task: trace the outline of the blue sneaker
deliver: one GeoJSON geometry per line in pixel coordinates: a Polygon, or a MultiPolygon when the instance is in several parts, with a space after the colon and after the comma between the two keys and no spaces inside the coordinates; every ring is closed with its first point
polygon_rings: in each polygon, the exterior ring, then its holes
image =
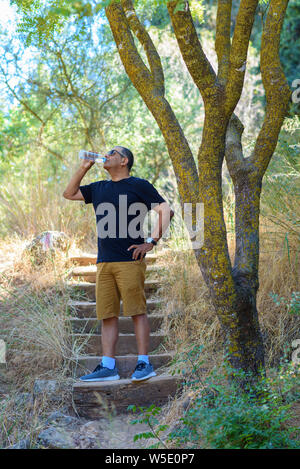
{"type": "Polygon", "coordinates": [[[137,363],[135,370],[131,377],[132,382],[133,381],[141,381],[147,379],[151,377],[156,376],[156,374],[153,370],[153,366],[149,363],[148,365],[146,362],[139,360],[137,363]]]}
{"type": "Polygon", "coordinates": [[[111,369],[104,367],[102,363],[100,363],[91,374],[86,375],[79,378],[82,381],[88,382],[101,381],[118,380],[121,378],[118,374],[117,368],[111,369]]]}

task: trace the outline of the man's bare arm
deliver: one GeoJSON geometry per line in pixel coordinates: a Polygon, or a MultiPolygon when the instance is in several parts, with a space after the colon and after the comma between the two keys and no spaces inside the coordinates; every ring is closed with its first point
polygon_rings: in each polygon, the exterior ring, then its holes
{"type": "Polygon", "coordinates": [[[158,241],[162,236],[166,230],[171,220],[174,215],[174,211],[170,208],[167,202],[164,202],[154,207],[153,210],[157,212],[159,214],[159,218],[151,234],[151,237],[156,241],[158,241]]]}
{"type": "MultiPolygon", "coordinates": [[[[164,202],[152,208],[159,214],[159,218],[150,236],[156,241],[160,239],[166,230],[171,220],[174,215],[174,211],[170,208],[167,202],[164,202]]],[[[142,259],[145,253],[153,249],[153,245],[149,243],[142,243],[144,244],[132,245],[126,250],[134,249],[132,252],[132,259],[142,259]]]]}
{"type": "Polygon", "coordinates": [[[82,165],[80,167],[72,177],[67,187],[63,193],[63,197],[69,200],[77,200],[84,201],[84,198],[79,188],[81,182],[83,178],[88,171],[95,163],[95,162],[87,160],[83,161],[82,165]]]}

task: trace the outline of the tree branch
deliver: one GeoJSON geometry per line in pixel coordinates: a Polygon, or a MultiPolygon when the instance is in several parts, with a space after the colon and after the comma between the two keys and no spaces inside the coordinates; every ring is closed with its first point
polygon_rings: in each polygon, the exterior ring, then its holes
{"type": "Polygon", "coordinates": [[[46,123],[28,104],[18,96],[14,89],[10,86],[2,68],[3,67],[1,67],[3,75],[5,76],[5,80],[4,81],[7,87],[15,98],[16,98],[19,103],[23,105],[26,110],[34,116],[37,120],[41,122],[42,125],[45,125],[46,123]]]}
{"type": "MultiPolygon", "coordinates": [[[[222,84],[226,83],[229,70],[230,40],[230,27],[232,0],[219,0],[217,16],[217,24],[216,41],[215,45],[219,64],[217,77],[206,57],[203,51],[190,13],[187,7],[184,12],[180,11],[174,14],[175,7],[178,2],[168,2],[168,8],[180,50],[190,73],[192,77],[202,94],[203,98],[212,96],[212,89],[218,81],[222,84]],[[203,83],[207,70],[209,75],[209,88],[203,83]],[[197,54],[193,57],[191,56],[192,45],[197,54]],[[201,74],[201,64],[203,72],[201,74]]],[[[227,164],[231,177],[239,172],[247,169],[249,165],[244,158],[241,142],[241,138],[244,127],[238,117],[233,113],[231,119],[228,125],[226,136],[226,150],[225,155],[227,164]]]]}
{"type": "Polygon", "coordinates": [[[63,156],[59,153],[57,153],[57,152],[53,150],[41,141],[40,144],[43,148],[44,148],[50,153],[54,156],[56,157],[62,161],[63,161],[63,156]]]}
{"type": "Polygon", "coordinates": [[[106,15],[110,24],[116,45],[126,72],[134,85],[138,90],[151,85],[154,86],[154,82],[151,73],[140,56],[135,45],[133,37],[129,28],[129,24],[126,18],[122,5],[116,1],[112,1],[106,9],[106,15]],[[117,24],[117,28],[113,26],[117,24]]]}
{"type": "Polygon", "coordinates": [[[132,0],[122,0],[122,5],[125,12],[126,17],[129,23],[131,29],[145,50],[151,71],[155,86],[160,89],[162,94],[164,94],[164,76],[161,61],[156,49],[150,36],[144,27],[141,23],[135,11],[132,0]]]}
{"type": "Polygon", "coordinates": [[[102,110],[103,107],[111,101],[112,101],[125,92],[131,84],[132,83],[128,80],[123,88],[117,93],[111,96],[103,102],[101,104],[99,108],[99,111],[102,110]]]}
{"type": "Polygon", "coordinates": [[[218,0],[218,4],[216,26],[216,30],[215,49],[217,54],[218,60],[218,78],[221,83],[225,84],[227,79],[229,66],[230,45],[230,32],[231,16],[232,0],[218,0]]]}
{"type": "Polygon", "coordinates": [[[199,90],[203,98],[204,102],[211,96],[212,89],[216,90],[216,75],[201,46],[189,8],[188,2],[184,2],[186,6],[184,10],[175,12],[175,9],[178,3],[178,0],[169,2],[167,4],[168,9],[176,37],[181,53],[191,76],[199,90]]]}
{"type": "Polygon", "coordinates": [[[225,156],[227,165],[230,175],[234,182],[237,180],[238,174],[240,174],[247,169],[247,163],[245,159],[243,154],[243,150],[241,140],[244,127],[242,123],[238,117],[234,114],[233,114],[228,124],[226,132],[226,145],[225,156]]]}
{"type": "Polygon", "coordinates": [[[260,59],[261,57],[261,73],[267,101],[264,122],[257,138],[254,150],[249,159],[255,166],[262,177],[265,172],[278,142],[278,136],[283,122],[291,95],[291,91],[288,84],[281,65],[279,55],[280,36],[287,6],[289,0],[271,0],[270,5],[262,35],[262,41],[260,59]]]}
{"type": "Polygon", "coordinates": [[[151,73],[141,58],[135,45],[131,31],[129,22],[126,17],[122,6],[119,1],[113,0],[106,9],[106,13],[119,53],[121,59],[127,74],[155,119],[164,136],[171,160],[173,164],[182,203],[187,202],[197,202],[199,194],[198,185],[199,182],[196,165],[188,143],[173,111],[169,103],[164,96],[163,89],[157,85],[151,73]]]}
{"type": "MultiPolygon", "coordinates": [[[[57,56],[61,64],[63,71],[63,72],[73,94],[75,99],[78,103],[77,109],[84,125],[85,129],[86,143],[90,143],[89,144],[94,151],[94,146],[89,131],[89,124],[80,106],[80,105],[91,107],[78,93],[76,89],[74,87],[71,79],[68,73],[67,68],[60,51],[58,51],[57,56]]],[[[66,89],[67,91],[67,86],[66,89]]]]}
{"type": "Polygon", "coordinates": [[[236,23],[232,40],[229,59],[228,79],[226,85],[226,99],[225,104],[226,114],[230,116],[234,110],[240,98],[243,86],[249,42],[257,6],[259,0],[241,0],[236,19],[236,23]]]}

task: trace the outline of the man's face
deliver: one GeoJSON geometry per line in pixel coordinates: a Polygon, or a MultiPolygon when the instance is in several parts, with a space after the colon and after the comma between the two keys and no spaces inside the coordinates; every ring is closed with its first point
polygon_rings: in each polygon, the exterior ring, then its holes
{"type": "Polygon", "coordinates": [[[106,160],[103,166],[106,169],[118,168],[127,167],[127,163],[128,161],[127,157],[123,157],[122,154],[122,150],[121,148],[116,146],[109,152],[105,154],[106,160]],[[110,153],[113,152],[112,154],[107,154],[110,153]]]}

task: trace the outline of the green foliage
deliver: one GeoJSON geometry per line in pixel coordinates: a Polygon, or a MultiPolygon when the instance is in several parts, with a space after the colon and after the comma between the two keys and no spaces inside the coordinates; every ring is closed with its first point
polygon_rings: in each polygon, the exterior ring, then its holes
{"type": "Polygon", "coordinates": [[[37,40],[39,45],[42,45],[44,38],[49,36],[55,32],[61,31],[66,17],[70,14],[70,10],[67,5],[67,2],[61,2],[58,0],[54,0],[51,4],[52,9],[50,10],[46,2],[42,0],[22,0],[14,2],[20,9],[23,13],[22,18],[17,27],[17,31],[24,35],[26,45],[30,45],[37,40]]]}
{"type": "Polygon", "coordinates": [[[175,10],[174,8],[174,13],[176,13],[180,11],[184,11],[186,5],[186,1],[184,0],[179,0],[176,5],[175,10]]]}
{"type": "Polygon", "coordinates": [[[195,22],[203,23],[204,21],[204,12],[205,8],[203,0],[201,1],[193,0],[189,2],[189,3],[191,14],[195,22]]]}
{"type": "Polygon", "coordinates": [[[161,447],[160,446],[166,447],[160,438],[160,434],[168,429],[170,427],[167,425],[163,425],[159,424],[159,420],[157,418],[161,411],[161,408],[156,406],[152,404],[148,407],[138,407],[134,405],[128,406],[127,410],[134,413],[138,410],[141,414],[138,418],[133,420],[130,422],[132,425],[139,424],[144,424],[148,425],[151,431],[149,432],[142,432],[134,436],[134,441],[142,439],[148,439],[153,438],[159,440],[158,442],[148,447],[152,449],[161,447]],[[155,425],[159,425],[154,429],[155,425]]]}
{"type": "MultiPolygon", "coordinates": [[[[28,226],[32,226],[29,210],[33,210],[35,204],[27,198],[18,198],[21,216],[12,216],[11,207],[15,205],[15,188],[19,177],[23,180],[23,191],[30,192],[30,188],[42,184],[47,192],[57,191],[56,185],[64,186],[78,161],[76,155],[80,148],[106,151],[117,143],[132,149],[135,159],[132,174],[149,180],[173,203],[177,196],[173,174],[164,140],[152,116],[138,94],[129,81],[114,47],[112,35],[107,25],[101,21],[91,27],[82,28],[83,23],[68,19],[60,33],[53,33],[50,39],[42,46],[27,48],[19,46],[5,31],[0,38],[5,51],[1,58],[0,79],[6,88],[6,102],[10,104],[0,120],[0,180],[10,181],[2,195],[5,199],[1,205],[0,210],[5,221],[2,226],[6,233],[14,227],[23,232],[24,226],[15,220],[28,220],[28,226]],[[25,51],[31,54],[27,74],[22,70],[25,51]]],[[[168,52],[172,51],[171,57],[161,54],[165,72],[165,82],[170,101],[195,152],[199,144],[201,124],[201,102],[194,84],[189,80],[187,72],[180,66],[180,57],[174,40],[167,31],[153,31],[154,41],[168,43],[168,52]]],[[[86,183],[106,176],[105,172],[95,166],[90,170],[86,183]]],[[[44,224],[41,229],[48,229],[44,224]]]]}
{"type": "Polygon", "coordinates": [[[176,354],[170,364],[170,366],[177,365],[173,368],[172,375],[176,374],[180,375],[184,380],[184,384],[187,386],[193,386],[203,384],[201,367],[203,363],[201,356],[203,349],[203,345],[196,345],[189,350],[181,352],[176,354]]]}
{"type": "Polygon", "coordinates": [[[277,306],[284,305],[287,309],[288,313],[296,315],[300,315],[300,292],[291,292],[291,298],[289,299],[285,297],[280,297],[276,294],[270,291],[269,295],[277,306]]]}
{"type": "MultiPolygon", "coordinates": [[[[283,361],[279,368],[269,370],[268,375],[259,379],[253,379],[250,373],[246,373],[233,370],[225,361],[220,368],[215,368],[204,381],[197,379],[192,379],[192,375],[201,372],[199,367],[202,363],[197,360],[203,348],[195,347],[190,350],[189,359],[195,364],[188,372],[191,376],[184,384],[189,395],[194,395],[178,425],[162,440],[161,433],[168,430],[169,426],[162,423],[162,412],[160,408],[153,405],[147,408],[143,407],[138,408],[141,414],[132,424],[143,423],[148,425],[151,431],[135,435],[134,440],[155,438],[159,441],[149,448],[165,447],[169,445],[182,448],[237,449],[289,449],[300,448],[300,433],[299,428],[287,423],[293,416],[291,408],[294,402],[299,401],[300,395],[299,389],[300,379],[299,371],[293,364],[283,361]],[[243,389],[238,385],[241,381],[249,383],[243,389]],[[198,370],[195,370],[196,362],[198,362],[198,370]]],[[[182,356],[178,362],[180,370],[184,377],[183,366],[186,360],[186,356],[182,356]]],[[[137,406],[129,406],[128,410],[137,411],[137,406]]]]}
{"type": "MultiPolygon", "coordinates": [[[[72,17],[83,20],[95,17],[99,14],[103,15],[105,9],[112,0],[89,1],[85,0],[11,0],[12,3],[16,4],[23,13],[23,17],[19,25],[19,31],[25,33],[28,45],[38,36],[40,44],[55,31],[61,31],[66,18],[72,17]]],[[[281,43],[280,54],[284,69],[290,85],[295,78],[299,78],[300,56],[300,36],[299,32],[300,24],[300,6],[298,0],[290,0],[287,9],[281,37],[281,43]]],[[[136,0],[134,4],[142,21],[157,27],[165,27],[169,22],[166,5],[168,0],[136,0]]],[[[203,23],[205,14],[205,19],[209,18],[210,23],[218,1],[209,2],[190,0],[189,4],[192,16],[196,23],[203,23]]],[[[259,0],[258,14],[255,21],[252,35],[254,43],[259,51],[262,27],[269,4],[269,0],[259,0]],[[261,15],[262,22],[258,21],[261,15]]],[[[175,11],[183,11],[186,6],[186,0],[178,0],[175,11]]],[[[232,9],[236,13],[238,4],[234,4],[232,9]]]]}
{"type": "Polygon", "coordinates": [[[292,417],[291,410],[292,401],[299,399],[299,394],[292,395],[299,379],[293,367],[289,365],[275,373],[273,378],[264,378],[254,387],[250,387],[247,393],[238,388],[235,383],[224,382],[224,376],[233,375],[238,379],[245,378],[245,374],[235,372],[224,365],[222,370],[215,370],[206,381],[206,386],[195,393],[196,397],[182,419],[180,427],[170,433],[168,440],[176,443],[177,446],[200,447],[219,449],[246,449],[299,448],[300,444],[296,437],[300,430],[293,427],[288,428],[284,424],[292,417]]]}
{"type": "Polygon", "coordinates": [[[300,4],[298,0],[289,0],[281,36],[280,51],[280,56],[282,64],[290,85],[292,84],[293,80],[300,77],[300,4]]]}

